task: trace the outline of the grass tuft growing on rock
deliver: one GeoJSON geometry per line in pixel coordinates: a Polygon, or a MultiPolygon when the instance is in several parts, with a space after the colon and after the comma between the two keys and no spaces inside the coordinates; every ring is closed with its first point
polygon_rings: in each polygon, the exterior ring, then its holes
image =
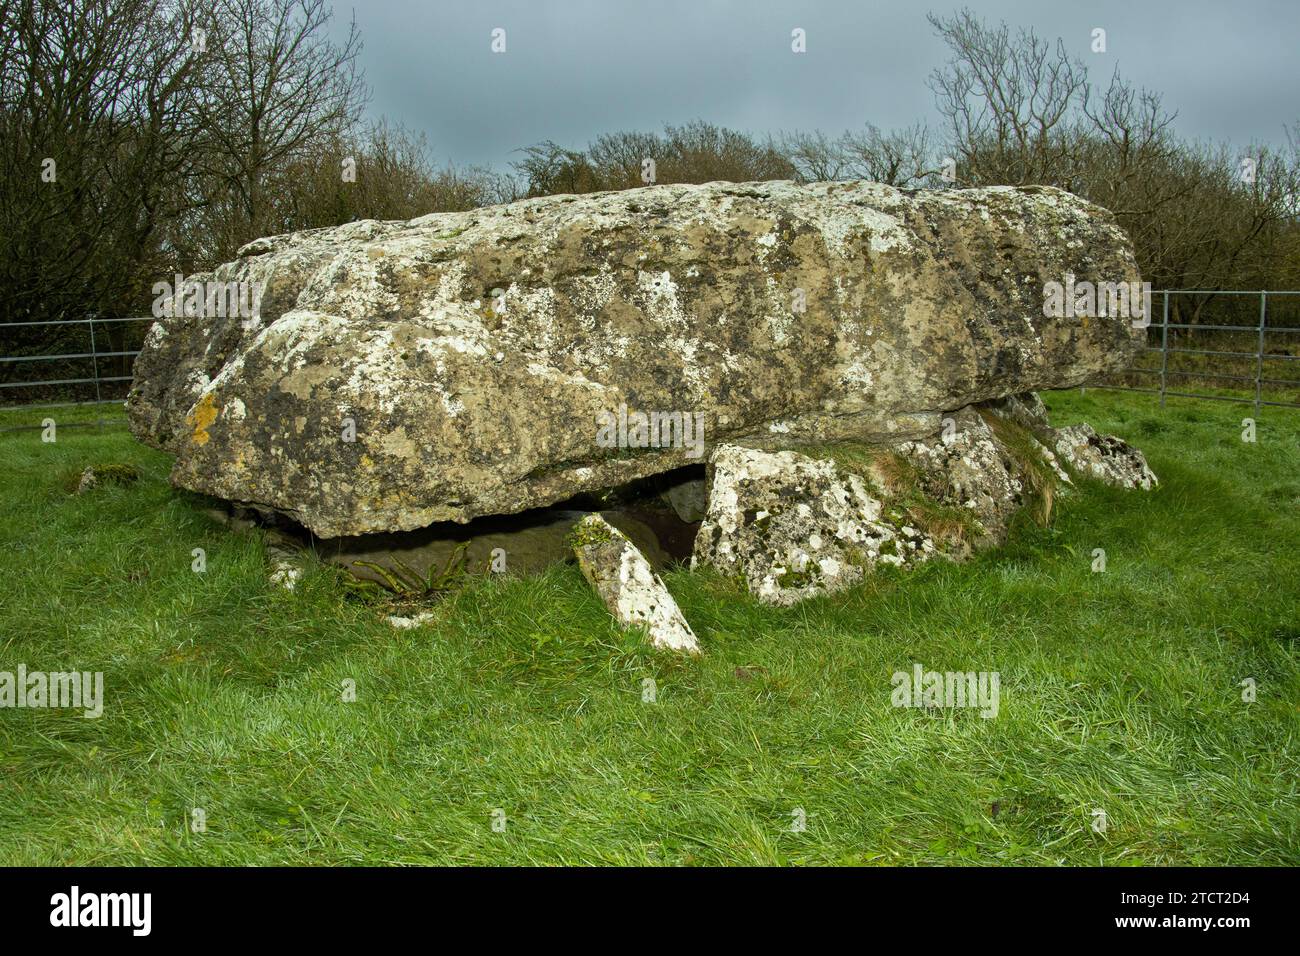
{"type": "Polygon", "coordinates": [[[1016,472],[1024,484],[1025,507],[1035,522],[1044,527],[1051,524],[1057,489],[1061,482],[1043,454],[1044,445],[1025,427],[980,408],[981,418],[988,424],[1001,446],[1017,465],[1016,472]]]}
{"type": "Polygon", "coordinates": [[[798,452],[812,458],[832,461],[842,471],[855,474],[864,480],[873,495],[881,500],[887,515],[897,524],[911,524],[932,539],[944,553],[965,553],[976,539],[984,536],[985,532],[967,509],[942,503],[924,489],[921,474],[917,467],[904,456],[894,451],[851,443],[833,443],[801,448],[798,452]]]}

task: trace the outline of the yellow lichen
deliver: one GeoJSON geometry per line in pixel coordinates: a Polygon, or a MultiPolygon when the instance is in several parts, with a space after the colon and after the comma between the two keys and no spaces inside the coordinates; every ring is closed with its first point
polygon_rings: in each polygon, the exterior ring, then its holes
{"type": "Polygon", "coordinates": [[[217,410],[214,406],[212,395],[208,392],[199,402],[187,417],[187,422],[194,428],[192,440],[195,444],[202,445],[206,444],[210,439],[207,429],[215,420],[217,416],[217,410]]]}

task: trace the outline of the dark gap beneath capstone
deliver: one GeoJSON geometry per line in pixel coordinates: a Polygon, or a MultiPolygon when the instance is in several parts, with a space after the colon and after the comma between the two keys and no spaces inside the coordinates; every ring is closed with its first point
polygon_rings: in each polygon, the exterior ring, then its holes
{"type": "Polygon", "coordinates": [[[625,534],[658,570],[689,561],[703,514],[705,465],[692,465],[609,489],[582,493],[557,504],[509,515],[482,516],[467,523],[439,522],[417,530],[320,539],[288,517],[258,509],[236,508],[235,524],[247,527],[253,523],[269,529],[273,546],[313,550],[322,560],[342,566],[359,578],[382,583],[380,574],[355,562],[370,562],[392,570],[399,561],[427,578],[431,568],[436,573],[462,558],[457,552],[463,547],[466,572],[481,575],[496,570],[512,575],[535,574],[554,564],[573,561],[568,535],[574,524],[587,514],[598,513],[625,534]]]}

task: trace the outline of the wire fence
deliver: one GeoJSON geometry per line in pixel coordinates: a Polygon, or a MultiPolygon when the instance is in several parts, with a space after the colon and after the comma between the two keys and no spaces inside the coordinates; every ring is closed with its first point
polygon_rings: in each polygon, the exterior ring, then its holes
{"type": "MultiPolygon", "coordinates": [[[[26,401],[14,402],[25,407],[61,407],[122,401],[122,397],[105,397],[108,391],[125,392],[132,377],[124,360],[139,355],[144,329],[137,335],[124,334],[119,330],[129,323],[154,323],[153,317],[132,317],[118,318],[88,317],[83,319],[18,322],[0,324],[6,340],[5,348],[27,345],[32,350],[24,353],[0,355],[0,389],[17,389],[25,391],[54,390],[64,393],[65,400],[45,403],[26,401]],[[62,334],[36,333],[34,342],[29,344],[19,341],[29,329],[86,330],[85,346],[90,351],[52,352],[48,348],[66,345],[69,336],[62,334]],[[14,378],[12,369],[31,367],[26,363],[51,363],[56,375],[62,373],[64,377],[14,378]],[[93,398],[78,391],[78,385],[93,389],[93,398]],[[96,326],[102,327],[97,335],[96,326]]],[[[0,393],[0,402],[10,405],[9,392],[0,393]]]]}
{"type": "MultiPolygon", "coordinates": [[[[106,317],[92,316],[81,319],[13,322],[0,324],[0,383],[0,409],[30,410],[122,405],[133,378],[131,364],[140,351],[148,326],[155,321],[153,317],[106,317]]],[[[86,422],[69,422],[59,427],[99,427],[126,423],[123,415],[86,422]]],[[[41,425],[0,426],[0,432],[35,429],[41,425]]]]}
{"type": "Polygon", "coordinates": [[[1103,382],[1090,386],[1158,395],[1163,408],[1167,396],[1251,404],[1257,416],[1265,406],[1300,408],[1300,353],[1300,291],[1264,290],[1256,291],[1164,290],[1152,293],[1161,302],[1161,319],[1148,325],[1148,342],[1137,363],[1103,382]],[[1191,391],[1199,381],[1214,393],[1191,391]],[[1204,321],[1208,317],[1239,321],[1204,321]],[[1254,320],[1248,323],[1239,320],[1247,316],[1254,320]],[[1214,346],[1193,349],[1190,345],[1214,346]]]}
{"type": "MultiPolygon", "coordinates": [[[[1162,408],[1168,396],[1252,404],[1257,415],[1266,406],[1300,408],[1300,338],[1300,291],[1161,290],[1152,293],[1153,302],[1160,301],[1161,319],[1148,325],[1148,341],[1136,364],[1093,387],[1158,395],[1162,408]],[[1214,393],[1190,391],[1198,381],[1214,393]],[[1269,336],[1282,337],[1274,346],[1269,336]]],[[[0,347],[6,354],[0,355],[0,409],[45,409],[122,404],[133,378],[130,364],[139,353],[151,316],[0,323],[0,347]],[[49,351],[72,344],[78,329],[86,334],[73,351],[49,351]],[[19,377],[23,369],[53,370],[37,378],[19,377]]],[[[123,416],[79,424],[84,427],[124,423],[123,416]]],[[[0,431],[23,430],[41,426],[0,427],[0,431]]]]}

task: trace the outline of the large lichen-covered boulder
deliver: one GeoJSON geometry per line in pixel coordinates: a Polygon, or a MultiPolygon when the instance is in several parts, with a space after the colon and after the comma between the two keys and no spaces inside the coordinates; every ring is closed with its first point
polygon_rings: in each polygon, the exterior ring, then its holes
{"type": "Polygon", "coordinates": [[[709,449],[725,441],[779,448],[835,440],[904,440],[934,433],[945,410],[1035,389],[1079,385],[1127,364],[1142,335],[1126,317],[1044,317],[1045,282],[1137,282],[1131,247],[1110,214],[1066,192],[1044,187],[909,192],[866,182],[809,184],[775,183],[665,186],[584,196],[558,196],[401,222],[363,222],[258,240],[212,274],[213,282],[251,282],[263,289],[258,318],[175,317],[155,323],[140,354],[128,407],[135,435],[176,455],[171,481],[178,486],[282,512],[324,537],[419,528],[435,522],[522,511],[704,460],[709,449]],[[636,416],[656,413],[679,425],[671,434],[646,435],[636,416]]]}
{"type": "Polygon", "coordinates": [[[743,576],[751,593],[766,604],[789,605],[812,596],[831,593],[857,583],[876,565],[908,566],[936,555],[933,543],[923,532],[905,523],[895,524],[859,474],[839,469],[834,461],[813,459],[794,452],[773,452],[728,445],[716,447],[710,462],[711,488],[708,510],[696,539],[693,565],[706,565],[743,576]]]}

